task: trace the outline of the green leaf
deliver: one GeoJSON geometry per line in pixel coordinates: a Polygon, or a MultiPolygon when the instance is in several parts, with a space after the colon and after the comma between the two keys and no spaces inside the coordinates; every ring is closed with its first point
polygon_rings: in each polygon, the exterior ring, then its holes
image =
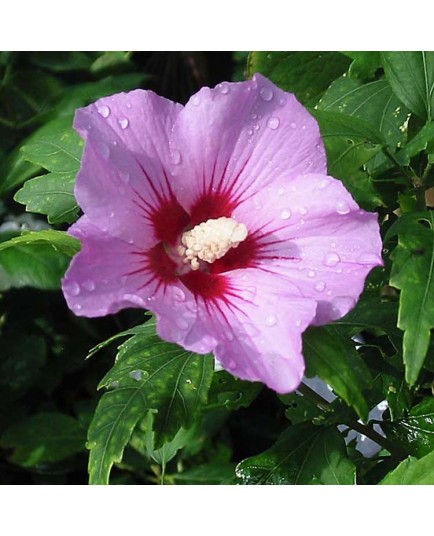
{"type": "Polygon", "coordinates": [[[32,416],[12,426],[5,431],[0,438],[0,445],[5,448],[13,448],[14,452],[9,459],[12,463],[25,467],[33,467],[45,463],[52,463],[65,459],[85,449],[85,431],[75,419],[67,415],[54,413],[40,413],[32,416]]]}
{"type": "Polygon", "coordinates": [[[381,57],[380,52],[372,51],[367,51],[365,52],[345,52],[345,54],[353,59],[348,72],[349,76],[364,80],[373,78],[376,72],[381,66],[381,57]]]}
{"type": "Polygon", "coordinates": [[[355,484],[355,467],[348,457],[343,437],[335,427],[327,428],[304,424],[299,424],[288,428],[271,448],[260,454],[247,459],[238,464],[236,468],[236,474],[243,484],[305,484],[342,485],[355,484]]]}
{"type": "Polygon", "coordinates": [[[428,152],[430,164],[434,162],[434,122],[430,122],[423,126],[421,130],[408,142],[404,149],[404,154],[409,158],[411,158],[423,151],[428,152]]]}
{"type": "Polygon", "coordinates": [[[426,356],[430,340],[430,331],[434,326],[434,217],[432,211],[424,213],[410,213],[402,215],[396,224],[389,229],[388,237],[399,234],[398,245],[391,255],[393,263],[391,272],[390,285],[401,290],[398,320],[398,327],[404,331],[403,346],[403,354],[406,371],[406,381],[411,385],[415,385],[426,356]],[[419,222],[421,221],[428,223],[428,227],[419,222]]]}
{"type": "Polygon", "coordinates": [[[83,141],[77,133],[73,130],[71,118],[63,118],[51,122],[46,125],[31,137],[21,148],[25,159],[52,172],[68,174],[72,174],[78,171],[80,164],[83,145],[83,141]]]}
{"type": "Polygon", "coordinates": [[[433,118],[434,106],[434,52],[420,52],[411,51],[407,52],[382,52],[382,61],[386,76],[395,94],[408,108],[419,116],[424,119],[429,119],[433,118]]]}
{"type": "Polygon", "coordinates": [[[96,59],[92,64],[90,68],[90,71],[95,74],[98,74],[102,72],[106,72],[112,70],[118,72],[121,70],[127,70],[132,68],[133,64],[131,61],[131,53],[122,51],[111,51],[109,52],[105,52],[96,59]]]}
{"type": "Polygon", "coordinates": [[[98,387],[111,387],[109,391],[103,395],[97,409],[88,434],[88,447],[91,451],[89,463],[90,484],[107,484],[112,463],[121,461],[123,451],[138,421],[144,417],[147,411],[156,410],[154,417],[154,431],[155,449],[161,447],[164,442],[172,439],[181,427],[188,428],[193,424],[200,413],[201,407],[206,401],[213,374],[213,356],[200,356],[184,350],[178,346],[161,341],[157,337],[145,338],[136,336],[121,347],[115,365],[103,379],[98,387]]]}
{"type": "Polygon", "coordinates": [[[0,242],[0,260],[1,258],[1,252],[10,248],[15,249],[21,246],[27,246],[32,247],[44,245],[49,245],[57,252],[62,253],[71,257],[77,253],[80,249],[80,241],[65,232],[52,230],[42,230],[40,231],[28,231],[24,232],[19,236],[4,242],[0,242]]]}
{"type": "Polygon", "coordinates": [[[73,191],[75,182],[76,172],[70,173],[49,173],[45,175],[28,180],[20,190],[14,195],[14,200],[25,205],[27,212],[46,214],[48,218],[48,222],[53,224],[66,223],[72,223],[77,219],[79,208],[76,202],[73,191]]]}
{"type": "MultiPolygon", "coordinates": [[[[387,80],[380,80],[364,84],[357,80],[349,78],[341,78],[333,82],[317,106],[321,110],[338,112],[355,117],[366,121],[380,132],[384,138],[386,145],[393,149],[404,145],[407,135],[407,127],[409,112],[394,94],[387,80]]],[[[380,154],[367,165],[372,170],[388,158],[380,154]]]]}
{"type": "Polygon", "coordinates": [[[303,354],[305,358],[307,369],[305,375],[309,377],[318,376],[333,388],[336,394],[342,398],[348,405],[353,407],[362,419],[367,422],[369,410],[368,405],[363,394],[363,389],[369,389],[372,379],[368,369],[354,347],[351,340],[343,338],[337,329],[331,326],[326,328],[310,328],[303,334],[303,354]]]}
{"type": "Polygon", "coordinates": [[[399,443],[410,454],[418,458],[422,457],[434,450],[434,398],[430,397],[425,399],[420,403],[412,408],[407,416],[394,422],[385,422],[383,428],[389,440],[399,443]]]}
{"type": "Polygon", "coordinates": [[[420,459],[409,457],[398,465],[398,467],[387,475],[380,483],[384,485],[430,485],[434,484],[434,450],[432,452],[420,459]]]}
{"type": "Polygon", "coordinates": [[[59,52],[49,51],[51,52],[32,52],[29,56],[30,61],[35,65],[56,72],[69,72],[83,70],[87,70],[90,66],[92,62],[89,53],[73,51],[65,52],[67,51],[59,52]]]}
{"type": "Polygon", "coordinates": [[[295,94],[298,100],[305,104],[314,105],[331,82],[343,74],[349,67],[351,60],[343,54],[336,52],[252,52],[248,59],[247,71],[249,77],[258,72],[270,79],[280,88],[295,94]]]}
{"type": "Polygon", "coordinates": [[[0,196],[26,181],[28,179],[32,177],[41,170],[40,166],[32,164],[25,159],[20,151],[15,150],[8,155],[4,160],[0,160],[0,196]]]}
{"type": "Polygon", "coordinates": [[[180,484],[199,485],[218,485],[229,484],[234,477],[235,473],[235,464],[228,463],[224,464],[220,463],[210,463],[208,464],[200,465],[169,476],[169,478],[180,484]]]}
{"type": "Polygon", "coordinates": [[[209,391],[208,402],[206,410],[218,408],[225,408],[233,411],[243,407],[247,408],[259,394],[263,387],[262,383],[243,381],[222,370],[214,374],[211,386],[209,391]]]}

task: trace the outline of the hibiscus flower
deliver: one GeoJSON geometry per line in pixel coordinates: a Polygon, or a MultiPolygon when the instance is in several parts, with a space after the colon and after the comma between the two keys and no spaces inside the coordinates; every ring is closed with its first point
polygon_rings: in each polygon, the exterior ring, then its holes
{"type": "Polygon", "coordinates": [[[68,231],[83,242],[81,252],[74,257],[63,281],[63,293],[74,314],[97,318],[130,307],[147,308],[155,313],[160,337],[200,354],[212,352],[225,369],[240,378],[262,382],[281,394],[296,389],[304,374],[301,333],[311,324],[321,325],[342,317],[355,305],[370,269],[383,263],[377,215],[361,210],[340,181],[327,176],[326,157],[317,122],[293,95],[283,91],[259,74],[241,83],[220,83],[215,89],[202,88],[184,107],[148,91],[139,90],[110,96],[76,112],[74,125],[86,143],[74,194],[84,214],[68,231]]]}

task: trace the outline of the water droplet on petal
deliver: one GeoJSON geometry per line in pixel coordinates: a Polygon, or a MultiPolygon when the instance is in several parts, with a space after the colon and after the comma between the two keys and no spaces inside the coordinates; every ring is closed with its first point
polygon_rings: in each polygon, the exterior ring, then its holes
{"type": "Polygon", "coordinates": [[[260,126],[257,124],[256,123],[253,127],[254,131],[258,131],[260,130],[260,126]]]}
{"type": "Polygon", "coordinates": [[[302,323],[301,320],[296,320],[295,325],[297,326],[295,327],[300,327],[302,323]]]}
{"type": "Polygon", "coordinates": [[[299,208],[299,213],[302,215],[306,215],[308,213],[308,209],[307,208],[302,206],[302,207],[299,208]]]}
{"type": "Polygon", "coordinates": [[[271,101],[273,97],[273,92],[271,88],[266,86],[260,89],[260,96],[262,99],[263,100],[267,102],[271,101]]]}
{"type": "Polygon", "coordinates": [[[107,118],[110,114],[110,109],[108,106],[104,105],[103,105],[98,108],[98,112],[103,118],[107,118]]]}
{"type": "Polygon", "coordinates": [[[273,314],[271,314],[266,317],[265,322],[266,326],[271,327],[275,326],[277,323],[277,317],[273,314]]]}
{"type": "Polygon", "coordinates": [[[313,270],[308,271],[308,274],[307,274],[309,278],[314,278],[316,276],[316,272],[313,270]]]}
{"type": "Polygon", "coordinates": [[[175,301],[180,302],[184,302],[186,297],[184,292],[180,288],[176,287],[173,290],[173,296],[175,301]]]}
{"type": "Polygon", "coordinates": [[[281,212],[280,217],[281,215],[281,219],[286,220],[290,218],[291,216],[291,211],[289,209],[285,209],[281,212]]]}
{"type": "Polygon", "coordinates": [[[286,104],[286,98],[283,97],[279,99],[279,103],[282,107],[283,106],[286,104]]]}
{"type": "Polygon", "coordinates": [[[318,184],[318,189],[322,190],[326,188],[326,187],[330,185],[330,180],[328,179],[321,179],[318,184]]]}
{"type": "Polygon", "coordinates": [[[112,210],[109,215],[110,218],[114,218],[115,214],[112,210]]]}
{"type": "Polygon", "coordinates": [[[137,381],[141,381],[142,377],[142,371],[140,370],[134,370],[129,373],[129,376],[133,379],[137,381]]]}
{"type": "Polygon", "coordinates": [[[123,118],[118,120],[118,123],[121,129],[124,130],[128,128],[129,124],[129,120],[127,118],[123,118]]]}
{"type": "Polygon", "coordinates": [[[341,201],[336,204],[336,210],[338,214],[344,215],[349,213],[350,211],[350,209],[346,202],[341,201]]]}
{"type": "Polygon", "coordinates": [[[290,127],[293,129],[295,129],[297,125],[295,124],[297,123],[294,122],[290,123],[290,127]]]}
{"type": "Polygon", "coordinates": [[[176,165],[180,164],[182,160],[182,158],[181,153],[177,150],[176,149],[171,152],[171,162],[176,165]]]}
{"type": "Polygon", "coordinates": [[[324,291],[326,287],[326,283],[324,281],[318,280],[314,285],[314,289],[318,292],[322,292],[324,291]]]}
{"type": "Polygon", "coordinates": [[[66,292],[70,295],[72,296],[76,296],[80,294],[80,287],[78,283],[74,281],[67,283],[67,285],[65,287],[66,292]]]}
{"type": "Polygon", "coordinates": [[[275,130],[279,127],[280,123],[280,122],[279,118],[276,117],[272,117],[268,120],[267,125],[270,129],[275,130]]]}
{"type": "Polygon", "coordinates": [[[82,285],[84,289],[90,292],[94,290],[95,288],[95,283],[91,280],[85,280],[82,285]]]}
{"type": "Polygon", "coordinates": [[[277,192],[278,195],[280,196],[284,194],[285,193],[285,189],[283,188],[279,188],[277,192]]]}
{"type": "Polygon", "coordinates": [[[328,253],[324,258],[324,265],[327,266],[331,267],[334,266],[340,262],[340,258],[338,254],[334,253],[328,253]]]}
{"type": "Polygon", "coordinates": [[[99,147],[99,151],[101,155],[104,159],[108,159],[110,155],[110,151],[109,147],[105,144],[104,143],[100,143],[98,147],[99,147]]]}
{"type": "Polygon", "coordinates": [[[120,171],[120,177],[123,182],[127,184],[130,180],[130,174],[128,172],[124,171],[120,171]]]}
{"type": "Polygon", "coordinates": [[[220,93],[225,94],[229,93],[230,89],[230,87],[228,83],[227,82],[223,82],[219,84],[217,86],[220,92],[220,93]]]}
{"type": "Polygon", "coordinates": [[[188,329],[189,326],[189,322],[184,318],[180,316],[176,318],[176,324],[180,329],[184,330],[188,329]]]}

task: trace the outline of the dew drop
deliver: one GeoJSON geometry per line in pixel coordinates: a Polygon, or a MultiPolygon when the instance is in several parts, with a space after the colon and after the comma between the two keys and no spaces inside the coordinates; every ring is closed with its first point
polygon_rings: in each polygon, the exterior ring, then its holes
{"type": "Polygon", "coordinates": [[[324,291],[326,287],[326,283],[324,281],[320,280],[314,284],[314,289],[318,292],[322,292],[324,291]]]}
{"type": "Polygon", "coordinates": [[[279,103],[282,107],[283,106],[286,104],[286,98],[283,97],[279,99],[279,103]]]}
{"type": "Polygon", "coordinates": [[[171,162],[176,165],[180,164],[182,160],[182,158],[181,153],[177,150],[173,150],[171,153],[171,162]]]}
{"type": "Polygon", "coordinates": [[[79,311],[82,309],[82,305],[80,304],[75,304],[75,308],[78,312],[79,311]]]}
{"type": "Polygon", "coordinates": [[[76,296],[80,294],[80,287],[78,283],[74,281],[71,282],[66,285],[66,292],[72,296],[76,296]]]}
{"type": "Polygon", "coordinates": [[[279,127],[280,123],[280,122],[279,118],[276,117],[272,117],[268,120],[267,125],[270,129],[275,130],[279,127]]]}
{"type": "Polygon", "coordinates": [[[129,124],[129,120],[127,118],[123,118],[118,120],[118,123],[121,129],[124,130],[128,128],[129,124]]]}
{"type": "Polygon", "coordinates": [[[98,108],[98,112],[103,118],[107,118],[110,114],[110,109],[108,106],[104,105],[103,105],[98,108]]]}
{"type": "Polygon", "coordinates": [[[277,318],[275,315],[271,314],[266,317],[265,322],[266,326],[271,327],[275,326],[277,323],[277,318]]]}
{"type": "Polygon", "coordinates": [[[120,171],[120,177],[122,181],[126,184],[129,183],[130,179],[130,174],[128,172],[124,171],[120,171]]]}
{"type": "Polygon", "coordinates": [[[290,123],[290,127],[293,129],[295,129],[297,125],[295,124],[297,123],[294,122],[290,123]]]}
{"type": "Polygon", "coordinates": [[[296,327],[300,327],[302,323],[301,324],[301,320],[296,320],[295,323],[296,327]]]}
{"type": "Polygon", "coordinates": [[[273,92],[271,88],[267,87],[264,87],[260,89],[260,96],[262,99],[263,100],[267,102],[271,101],[273,97],[273,92]]]}
{"type": "Polygon", "coordinates": [[[101,155],[104,159],[108,159],[110,155],[110,151],[109,147],[105,144],[104,143],[100,143],[99,146],[99,151],[101,155]]]}
{"type": "Polygon", "coordinates": [[[258,131],[260,130],[260,126],[257,124],[256,123],[253,127],[254,131],[258,131]]]}
{"type": "Polygon", "coordinates": [[[281,196],[285,193],[285,189],[284,188],[280,188],[277,190],[277,194],[280,196],[281,196]]]}
{"type": "Polygon", "coordinates": [[[223,82],[219,84],[217,86],[220,92],[220,93],[224,94],[228,94],[230,90],[229,84],[227,82],[223,82]]]}
{"type": "Polygon", "coordinates": [[[109,218],[114,218],[115,214],[112,210],[109,214],[109,218]]]}
{"type": "Polygon", "coordinates": [[[248,136],[252,136],[254,132],[253,129],[248,129],[247,132],[248,136]]]}
{"type": "Polygon", "coordinates": [[[350,212],[350,208],[349,207],[345,202],[341,201],[336,204],[336,210],[338,214],[344,215],[349,213],[350,212]]]}
{"type": "Polygon", "coordinates": [[[284,209],[281,213],[280,215],[282,220],[288,220],[291,216],[291,211],[288,209],[284,209]]]}
{"type": "Polygon", "coordinates": [[[184,302],[186,297],[184,292],[180,288],[176,287],[173,290],[173,296],[175,301],[180,302],[184,302]]]}
{"type": "Polygon", "coordinates": [[[302,215],[306,215],[308,213],[308,209],[307,208],[302,206],[302,207],[299,208],[299,213],[302,215]]]}
{"type": "Polygon", "coordinates": [[[188,329],[189,325],[188,321],[182,317],[177,317],[176,321],[175,321],[177,326],[181,329],[184,330],[188,329]]]}
{"type": "Polygon", "coordinates": [[[313,270],[308,271],[308,274],[307,274],[309,278],[314,278],[316,276],[316,272],[313,270]]]}
{"type": "Polygon", "coordinates": [[[94,290],[95,288],[95,283],[91,280],[85,280],[82,285],[84,289],[90,292],[94,290]]]}
{"type": "Polygon", "coordinates": [[[318,189],[322,190],[328,187],[330,183],[330,180],[328,179],[323,179],[319,181],[318,185],[318,189]]]}
{"type": "Polygon", "coordinates": [[[140,370],[134,370],[129,373],[129,376],[133,379],[137,381],[141,381],[142,377],[142,371],[140,370]]]}
{"type": "Polygon", "coordinates": [[[331,267],[337,265],[340,261],[341,260],[338,254],[334,253],[329,253],[324,257],[324,261],[323,262],[325,266],[327,266],[331,267]]]}

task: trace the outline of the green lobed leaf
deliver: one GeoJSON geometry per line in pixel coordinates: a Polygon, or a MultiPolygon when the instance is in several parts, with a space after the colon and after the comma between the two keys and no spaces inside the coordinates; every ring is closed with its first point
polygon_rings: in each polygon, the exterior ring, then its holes
{"type": "Polygon", "coordinates": [[[376,72],[381,66],[381,57],[380,52],[374,51],[358,51],[356,52],[345,52],[346,55],[353,59],[348,71],[349,76],[364,80],[373,78],[376,72]]]}
{"type": "Polygon", "coordinates": [[[12,463],[25,467],[33,467],[45,463],[53,463],[69,457],[83,450],[85,443],[85,431],[76,419],[64,414],[52,412],[36,414],[8,428],[0,437],[0,445],[5,448],[13,448],[14,452],[9,459],[12,463]]]}
{"type": "Polygon", "coordinates": [[[434,52],[427,52],[407,51],[405,52],[382,52],[382,61],[386,76],[396,96],[412,111],[420,117],[424,119],[429,119],[433,118],[434,108],[434,52]]]}
{"type": "Polygon", "coordinates": [[[310,328],[303,334],[303,353],[306,363],[306,377],[318,376],[334,389],[336,394],[342,398],[348,405],[353,407],[361,418],[367,423],[369,408],[362,391],[369,388],[372,380],[369,370],[355,349],[351,340],[343,338],[337,329],[330,326],[318,328],[310,328]]]}
{"type": "Polygon", "coordinates": [[[236,476],[245,484],[297,484],[348,485],[355,484],[356,468],[347,455],[344,439],[335,427],[326,428],[307,424],[298,424],[288,428],[273,446],[261,454],[245,459],[236,466],[236,476]]]}
{"type": "Polygon", "coordinates": [[[411,385],[415,385],[426,356],[430,340],[430,332],[434,325],[434,217],[431,211],[424,213],[410,213],[402,215],[396,224],[390,228],[387,237],[399,234],[398,245],[390,256],[393,261],[390,280],[390,285],[401,290],[398,320],[398,327],[404,331],[403,346],[403,356],[406,369],[406,381],[411,385]],[[420,223],[420,221],[428,223],[428,227],[420,223]]]}
{"type": "Polygon", "coordinates": [[[399,464],[397,468],[390,472],[380,483],[383,485],[434,485],[434,450],[420,459],[418,459],[411,456],[399,464]]]}
{"type": "Polygon", "coordinates": [[[75,221],[78,216],[79,208],[76,202],[73,191],[75,183],[76,172],[68,173],[51,173],[28,180],[20,190],[14,195],[14,200],[22,204],[26,205],[26,211],[35,213],[46,214],[48,218],[48,222],[52,224],[71,223],[75,221]]]}
{"type": "Polygon", "coordinates": [[[434,450],[434,398],[424,398],[420,403],[412,408],[407,416],[395,421],[389,423],[385,422],[383,428],[387,435],[388,439],[398,443],[410,454],[418,458],[422,457],[434,450]]]}
{"type": "Polygon", "coordinates": [[[331,82],[346,72],[351,62],[349,58],[338,52],[252,52],[248,57],[247,72],[249,77],[258,72],[270,79],[283,90],[294,93],[300,102],[311,105],[315,104],[331,82]]]}
{"type": "Polygon", "coordinates": [[[127,349],[121,347],[115,365],[103,379],[99,386],[112,388],[101,399],[88,433],[88,448],[90,449],[89,470],[91,484],[107,484],[112,463],[121,461],[123,451],[138,421],[144,417],[147,411],[156,410],[154,417],[154,433],[155,449],[160,448],[164,442],[170,441],[181,427],[188,428],[193,424],[206,400],[213,373],[213,356],[198,356],[175,345],[164,342],[155,337],[147,338],[136,336],[127,343],[127,349]]]}

